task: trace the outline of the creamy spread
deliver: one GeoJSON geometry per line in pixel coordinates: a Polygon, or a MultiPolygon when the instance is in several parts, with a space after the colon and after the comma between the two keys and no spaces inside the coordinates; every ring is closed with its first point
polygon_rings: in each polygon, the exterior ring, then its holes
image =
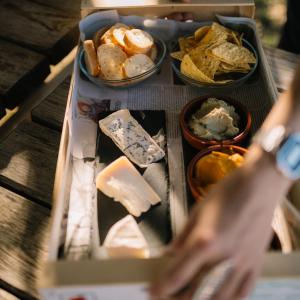
{"type": "Polygon", "coordinates": [[[226,103],[225,101],[214,98],[208,98],[202,105],[191,117],[188,123],[190,130],[197,136],[204,139],[211,140],[222,140],[227,138],[231,138],[235,136],[239,133],[238,123],[240,119],[233,106],[226,103]]]}

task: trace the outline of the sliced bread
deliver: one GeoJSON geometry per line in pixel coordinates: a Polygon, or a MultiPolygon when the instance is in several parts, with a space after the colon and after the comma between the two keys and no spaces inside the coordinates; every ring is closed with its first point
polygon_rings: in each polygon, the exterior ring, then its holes
{"type": "Polygon", "coordinates": [[[128,26],[122,23],[117,23],[111,27],[102,35],[100,40],[101,44],[110,44],[110,43],[114,44],[118,44],[118,43],[115,39],[113,35],[114,28],[115,29],[123,28],[126,29],[131,29],[128,26]]]}
{"type": "Polygon", "coordinates": [[[98,47],[97,53],[98,59],[98,61],[100,66],[101,72],[104,78],[110,80],[119,80],[124,78],[123,65],[123,64],[127,58],[127,56],[125,52],[117,45],[113,44],[103,44],[98,47]]]}
{"type": "Polygon", "coordinates": [[[153,62],[147,55],[143,54],[136,54],[126,59],[124,63],[124,71],[126,76],[129,77],[134,77],[144,73],[151,69],[155,66],[153,62]]]}
{"type": "Polygon", "coordinates": [[[126,52],[131,53],[139,53],[146,54],[154,44],[152,36],[148,33],[142,30],[138,29],[132,29],[126,31],[124,37],[125,48],[126,52]]]}
{"type": "Polygon", "coordinates": [[[97,56],[93,41],[91,40],[87,40],[83,42],[84,52],[84,56],[87,69],[90,75],[94,76],[98,76],[100,72],[100,67],[97,58],[97,56]]]}

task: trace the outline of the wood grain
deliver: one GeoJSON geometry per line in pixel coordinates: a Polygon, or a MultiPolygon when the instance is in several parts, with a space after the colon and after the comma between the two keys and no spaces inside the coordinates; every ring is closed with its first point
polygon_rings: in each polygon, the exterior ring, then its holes
{"type": "Polygon", "coordinates": [[[223,1],[215,0],[195,0],[185,1],[188,3],[180,3],[183,1],[155,0],[140,0],[132,1],[116,0],[112,1],[94,0],[82,0],[82,13],[84,17],[99,8],[108,10],[111,9],[118,9],[119,13],[125,15],[143,15],[155,17],[159,16],[163,17],[172,13],[181,12],[192,12],[195,20],[213,20],[217,14],[228,16],[236,16],[253,17],[255,8],[253,0],[246,0],[242,1],[236,0],[227,0],[223,1]]]}
{"type": "MultiPolygon", "coordinates": [[[[43,55],[37,53],[17,45],[0,39],[0,101],[8,108],[12,108],[21,102],[21,101],[34,87],[42,82],[50,72],[48,59],[43,55]]],[[[3,31],[0,24],[1,31],[3,31]]],[[[0,9],[0,15],[1,13],[1,7],[0,9]]]]}
{"type": "Polygon", "coordinates": [[[3,101],[0,100],[0,119],[4,116],[5,116],[6,113],[3,101]]]}
{"type": "Polygon", "coordinates": [[[36,288],[36,278],[40,271],[42,261],[45,259],[48,234],[49,210],[1,187],[0,188],[0,206],[1,210],[0,219],[0,266],[0,278],[9,284],[35,297],[39,297],[36,288]]]}
{"type": "Polygon", "coordinates": [[[18,193],[41,203],[50,207],[56,163],[60,137],[58,132],[31,122],[24,121],[20,124],[0,145],[0,185],[5,186],[18,193]]]}
{"type": "Polygon", "coordinates": [[[61,131],[64,118],[65,111],[70,84],[70,77],[68,77],[38,106],[31,112],[32,120],[40,124],[48,127],[53,129],[61,131]]]}
{"type": "Polygon", "coordinates": [[[4,290],[0,289],[0,299],[3,300],[18,300],[20,299],[15,296],[4,290]]]}
{"type": "Polygon", "coordinates": [[[275,81],[277,88],[282,91],[288,89],[294,74],[294,72],[299,62],[300,56],[290,52],[285,51],[280,49],[269,47],[263,47],[272,72],[273,77],[275,81]]]}
{"type": "Polygon", "coordinates": [[[50,57],[52,63],[56,63],[60,60],[73,48],[77,41],[78,37],[78,28],[77,24],[80,14],[80,0],[68,0],[64,1],[52,0],[47,1],[25,0],[0,0],[0,37],[44,54],[50,57]]]}

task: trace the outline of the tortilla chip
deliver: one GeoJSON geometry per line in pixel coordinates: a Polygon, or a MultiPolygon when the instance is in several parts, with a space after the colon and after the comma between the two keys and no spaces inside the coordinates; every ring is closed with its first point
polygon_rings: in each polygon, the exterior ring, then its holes
{"type": "Polygon", "coordinates": [[[233,65],[225,62],[221,62],[220,65],[222,67],[225,69],[229,69],[227,70],[234,69],[245,69],[250,70],[251,68],[249,64],[248,63],[238,64],[233,65]]]}
{"type": "Polygon", "coordinates": [[[206,35],[210,28],[210,26],[204,26],[202,27],[201,27],[195,31],[194,36],[195,40],[198,42],[206,35]]]}
{"type": "Polygon", "coordinates": [[[225,84],[229,83],[233,81],[232,79],[227,79],[229,80],[218,80],[214,82],[217,84],[225,84]]]}
{"type": "Polygon", "coordinates": [[[182,61],[183,58],[186,53],[183,51],[178,51],[170,53],[170,56],[175,59],[182,61]]]}
{"type": "Polygon", "coordinates": [[[196,46],[196,42],[193,36],[189,37],[182,37],[178,39],[180,51],[189,52],[192,48],[196,46]]]}
{"type": "Polygon", "coordinates": [[[250,51],[246,48],[242,46],[239,46],[229,42],[225,42],[220,45],[212,49],[211,52],[214,56],[218,57],[221,61],[231,64],[236,65],[250,63],[256,63],[256,59],[252,52],[250,51]]]}
{"type": "Polygon", "coordinates": [[[248,63],[244,64],[237,65],[233,65],[223,62],[221,62],[217,71],[220,72],[228,73],[232,72],[236,72],[247,73],[249,72],[251,68],[249,64],[248,63]]]}
{"type": "Polygon", "coordinates": [[[198,69],[202,71],[205,75],[211,79],[213,79],[216,72],[219,66],[220,62],[220,60],[210,56],[206,54],[206,48],[202,46],[198,46],[189,52],[189,55],[191,59],[198,69]]]}
{"type": "Polygon", "coordinates": [[[197,67],[194,63],[191,58],[187,53],[183,58],[181,65],[180,71],[186,76],[198,81],[208,83],[214,83],[214,80],[213,80],[207,76],[199,69],[197,67]]]}
{"type": "Polygon", "coordinates": [[[240,45],[242,45],[242,41],[244,34],[245,33],[241,33],[239,37],[240,45]]]}
{"type": "Polygon", "coordinates": [[[231,32],[229,36],[228,41],[233,43],[234,44],[239,45],[237,46],[242,46],[241,39],[240,41],[239,36],[236,32],[232,31],[231,32]]]}
{"type": "Polygon", "coordinates": [[[211,26],[206,35],[201,39],[200,44],[200,45],[207,44],[212,44],[214,43],[226,41],[228,37],[228,33],[227,29],[219,24],[214,22],[211,26]]]}

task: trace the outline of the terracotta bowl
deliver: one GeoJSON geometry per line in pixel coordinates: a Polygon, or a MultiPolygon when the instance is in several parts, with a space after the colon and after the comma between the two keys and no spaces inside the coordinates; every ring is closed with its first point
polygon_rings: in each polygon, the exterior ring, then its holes
{"type": "Polygon", "coordinates": [[[199,150],[210,146],[217,145],[241,145],[248,135],[250,131],[252,120],[250,112],[246,108],[246,107],[236,100],[235,100],[226,96],[205,95],[192,100],[185,105],[182,110],[180,114],[180,125],[182,130],[183,136],[188,143],[193,147],[199,150]],[[209,140],[201,138],[197,136],[190,130],[188,126],[188,122],[192,114],[196,112],[208,98],[212,98],[216,98],[222,100],[231,105],[235,107],[236,112],[240,118],[239,127],[240,131],[238,135],[232,138],[218,141],[219,140],[209,140]]]}
{"type": "MultiPolygon", "coordinates": [[[[199,189],[195,179],[194,172],[195,166],[198,161],[198,160],[214,151],[223,152],[223,153],[232,154],[237,153],[243,156],[247,153],[247,149],[238,146],[230,145],[215,145],[202,150],[191,160],[188,166],[187,171],[187,182],[193,197],[196,201],[201,201],[204,195],[203,194],[199,189]]],[[[202,175],[205,176],[205,174],[202,175]]]]}

